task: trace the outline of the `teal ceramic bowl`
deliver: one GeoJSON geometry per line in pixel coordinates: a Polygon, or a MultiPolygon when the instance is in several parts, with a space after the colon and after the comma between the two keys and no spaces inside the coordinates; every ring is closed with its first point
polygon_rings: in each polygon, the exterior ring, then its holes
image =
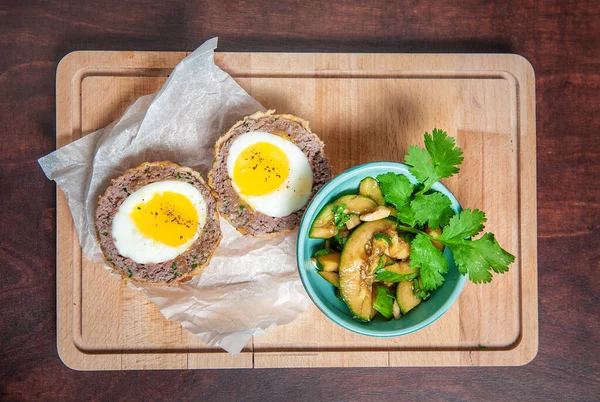
{"type": "MultiPolygon", "coordinates": [[[[421,304],[398,320],[387,321],[378,315],[373,321],[366,323],[354,319],[348,307],[335,296],[333,286],[321,278],[310,261],[311,256],[323,247],[324,239],[310,239],[308,235],[309,229],[319,211],[329,202],[345,194],[358,193],[359,182],[366,177],[374,177],[383,173],[392,172],[407,176],[414,184],[418,180],[409,172],[407,165],[395,162],[376,162],[357,166],[338,175],[318,192],[306,210],[300,226],[297,245],[297,260],[300,277],[309,296],[317,307],[330,319],[340,326],[359,334],[378,337],[393,337],[408,334],[428,326],[444,314],[458,298],[467,278],[458,272],[449,249],[445,249],[444,253],[449,262],[449,269],[444,285],[432,293],[431,298],[421,304]]],[[[452,202],[452,208],[457,214],[462,208],[452,193],[442,184],[438,182],[432,188],[449,197],[452,202]]]]}

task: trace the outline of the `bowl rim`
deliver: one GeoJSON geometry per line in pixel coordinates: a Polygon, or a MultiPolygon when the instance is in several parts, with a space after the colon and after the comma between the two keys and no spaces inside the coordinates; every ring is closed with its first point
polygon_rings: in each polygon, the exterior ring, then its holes
{"type": "MultiPolygon", "coordinates": [[[[305,240],[300,238],[308,235],[308,228],[311,222],[308,222],[307,216],[316,214],[318,205],[329,195],[331,189],[336,187],[349,176],[360,170],[387,168],[392,172],[404,174],[413,182],[418,181],[408,170],[410,166],[400,162],[386,161],[380,161],[361,164],[348,169],[337,175],[320,189],[310,202],[302,217],[298,233],[298,239],[296,247],[296,258],[299,276],[306,291],[313,303],[327,318],[343,328],[362,335],[384,338],[406,335],[427,327],[445,314],[458,299],[466,282],[466,275],[460,274],[455,287],[447,300],[428,318],[416,324],[405,328],[386,331],[380,329],[376,330],[359,326],[360,322],[353,319],[349,323],[336,319],[337,313],[315,296],[317,292],[308,279],[303,268],[304,259],[300,256],[304,254],[300,247],[304,248],[305,240]]],[[[462,207],[454,195],[445,185],[438,181],[431,188],[446,194],[457,207],[458,212],[462,211],[462,207]]]]}

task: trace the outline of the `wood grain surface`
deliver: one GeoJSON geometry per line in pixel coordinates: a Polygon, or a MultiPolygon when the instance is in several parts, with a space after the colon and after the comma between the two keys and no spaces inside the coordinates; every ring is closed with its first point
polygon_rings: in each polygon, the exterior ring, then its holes
{"type": "Polygon", "coordinates": [[[205,2],[86,0],[77,2],[15,1],[0,2],[0,193],[0,351],[0,397],[9,400],[113,400],[117,399],[242,400],[350,400],[377,399],[518,400],[597,400],[600,393],[599,373],[600,289],[599,259],[600,192],[598,188],[600,145],[600,24],[600,11],[595,1],[518,1],[408,2],[361,1],[324,4],[320,1],[286,2],[205,2]],[[498,368],[378,369],[294,369],[83,373],[71,371],[60,362],[56,349],[55,247],[56,237],[55,185],[45,178],[35,160],[55,148],[55,74],[58,61],[70,51],[85,49],[190,51],[207,38],[219,35],[221,51],[409,52],[513,52],[525,56],[536,70],[539,299],[540,344],[537,359],[523,367],[498,368]]]}
{"type": "MultiPolygon", "coordinates": [[[[68,367],[79,370],[202,368],[236,368],[424,366],[515,366],[529,363],[537,353],[538,337],[535,162],[535,116],[534,73],[528,61],[515,54],[372,54],[217,52],[214,61],[265,107],[305,117],[325,144],[334,175],[362,163],[385,160],[401,161],[409,144],[421,144],[424,132],[435,126],[445,128],[464,151],[465,160],[458,175],[444,181],[465,208],[482,208],[487,214],[486,230],[495,233],[499,242],[517,257],[509,272],[483,287],[468,282],[456,304],[435,323],[420,331],[401,337],[378,339],[354,334],[331,322],[314,305],[291,324],[268,330],[264,335],[254,336],[240,357],[229,356],[218,347],[207,347],[175,322],[168,322],[142,292],[132,291],[126,284],[114,280],[103,267],[89,263],[77,246],[77,237],[64,193],[57,193],[57,337],[59,357],[68,367]]],[[[87,51],[69,53],[57,69],[57,148],[105,126],[119,117],[135,98],[157,91],[185,52],[125,52],[87,51]]]]}

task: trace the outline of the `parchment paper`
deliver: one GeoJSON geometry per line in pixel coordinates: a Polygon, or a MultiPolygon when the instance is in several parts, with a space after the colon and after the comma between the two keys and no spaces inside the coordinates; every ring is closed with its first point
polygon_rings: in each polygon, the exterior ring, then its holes
{"type": "MultiPolygon", "coordinates": [[[[39,159],[39,163],[48,178],[55,181],[67,197],[83,252],[94,263],[104,263],[94,230],[94,214],[98,197],[114,178],[146,161],[168,160],[191,167],[206,175],[211,165],[215,140],[241,118],[264,108],[244,91],[231,77],[214,64],[214,51],[218,40],[214,38],[205,43],[178,64],[160,91],[154,94],[141,97],[114,123],[39,159]]],[[[297,274],[295,256],[296,232],[270,239],[258,239],[242,236],[222,218],[223,239],[209,265],[200,276],[178,287],[153,287],[129,283],[131,287],[143,290],[167,319],[178,322],[209,345],[216,345],[233,354],[238,354],[253,335],[263,333],[269,326],[289,323],[308,308],[308,300],[297,274]]]]}

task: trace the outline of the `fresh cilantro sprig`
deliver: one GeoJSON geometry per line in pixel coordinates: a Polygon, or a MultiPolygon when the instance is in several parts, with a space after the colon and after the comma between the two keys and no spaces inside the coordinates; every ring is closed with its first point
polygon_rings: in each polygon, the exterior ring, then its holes
{"type": "Polygon", "coordinates": [[[442,130],[434,129],[431,134],[425,133],[425,149],[414,146],[409,147],[405,160],[410,166],[409,170],[420,183],[413,184],[406,176],[389,172],[376,177],[386,203],[394,206],[398,213],[398,228],[400,233],[409,233],[414,237],[411,241],[411,267],[420,269],[421,284],[419,289],[424,295],[438,288],[444,283],[445,275],[448,271],[448,263],[443,253],[432,244],[434,240],[441,243],[452,251],[455,263],[460,273],[468,276],[470,280],[476,283],[489,283],[492,278],[492,272],[501,273],[508,271],[509,266],[516,258],[501,247],[492,233],[486,233],[475,241],[468,238],[478,236],[483,230],[486,219],[483,211],[466,209],[457,215],[452,211],[450,198],[441,193],[431,190],[433,185],[442,178],[447,178],[459,172],[459,166],[464,159],[462,150],[455,145],[455,140],[442,130]],[[426,227],[430,229],[442,228],[442,234],[438,237],[433,237],[425,231],[426,227]]]}
{"type": "Polygon", "coordinates": [[[464,159],[462,150],[455,146],[455,142],[454,138],[448,136],[445,131],[433,128],[432,134],[426,133],[424,138],[425,146],[425,150],[413,145],[409,147],[405,160],[407,164],[411,165],[410,171],[424,186],[420,193],[425,193],[440,179],[449,177],[459,172],[458,166],[462,163],[464,159]]]}
{"type": "Polygon", "coordinates": [[[485,233],[481,238],[472,241],[465,239],[470,236],[477,236],[483,229],[483,223],[486,219],[484,213],[478,210],[471,211],[467,209],[452,218],[439,237],[434,237],[416,228],[399,225],[398,229],[417,234],[411,245],[411,268],[419,267],[424,290],[434,290],[441,286],[445,280],[442,274],[447,273],[446,260],[442,252],[433,246],[432,241],[437,241],[448,247],[452,251],[455,262],[460,273],[469,276],[469,279],[475,283],[489,283],[493,277],[491,271],[498,273],[507,272],[511,263],[515,260],[514,256],[501,248],[492,233],[485,233]]]}
{"type": "Polygon", "coordinates": [[[453,252],[454,258],[460,273],[464,275],[468,274],[470,280],[476,283],[489,283],[493,277],[490,269],[497,273],[503,273],[508,271],[508,266],[516,259],[513,255],[502,249],[496,240],[493,234],[488,232],[478,239],[473,241],[469,241],[463,240],[457,243],[448,245],[453,252]]]}

